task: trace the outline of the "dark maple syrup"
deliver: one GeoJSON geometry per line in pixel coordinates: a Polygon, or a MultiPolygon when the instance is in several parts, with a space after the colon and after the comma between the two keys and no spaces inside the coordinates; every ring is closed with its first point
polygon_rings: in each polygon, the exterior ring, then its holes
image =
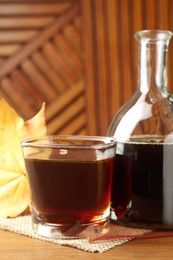
{"type": "Polygon", "coordinates": [[[40,216],[44,219],[45,222],[56,224],[71,224],[76,223],[76,221],[83,223],[88,223],[93,222],[102,215],[109,206],[110,202],[112,171],[113,162],[114,158],[104,159],[106,160],[90,161],[57,160],[48,160],[32,159],[26,158],[25,161],[30,183],[32,194],[32,201],[34,208],[38,211],[40,216]]]}
{"type": "Polygon", "coordinates": [[[153,143],[145,143],[131,142],[123,144],[123,148],[119,154],[116,154],[113,177],[112,186],[111,204],[116,213],[118,220],[128,224],[128,225],[152,227],[153,228],[166,228],[173,227],[173,195],[172,191],[173,181],[173,144],[153,143]]]}

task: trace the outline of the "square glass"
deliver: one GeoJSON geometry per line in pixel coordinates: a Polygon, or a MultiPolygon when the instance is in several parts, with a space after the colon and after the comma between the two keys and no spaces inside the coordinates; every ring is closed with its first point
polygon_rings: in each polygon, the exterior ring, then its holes
{"type": "Polygon", "coordinates": [[[46,237],[55,238],[76,238],[101,235],[106,229],[106,224],[109,218],[110,212],[110,202],[112,174],[115,156],[115,139],[109,137],[91,136],[47,136],[45,137],[40,137],[27,140],[21,143],[22,147],[32,195],[32,222],[33,230],[38,234],[46,237]]]}

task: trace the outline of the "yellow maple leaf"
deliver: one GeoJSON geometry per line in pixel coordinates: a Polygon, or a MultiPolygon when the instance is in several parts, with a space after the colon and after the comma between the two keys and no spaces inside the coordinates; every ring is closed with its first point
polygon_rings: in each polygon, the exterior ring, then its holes
{"type": "Polygon", "coordinates": [[[15,217],[19,215],[25,211],[28,207],[30,203],[30,191],[25,166],[23,155],[20,142],[25,139],[32,137],[41,136],[46,135],[46,128],[44,112],[45,110],[45,106],[44,104],[38,113],[34,117],[27,121],[25,121],[9,106],[5,100],[1,99],[0,102],[0,217],[15,217]]]}

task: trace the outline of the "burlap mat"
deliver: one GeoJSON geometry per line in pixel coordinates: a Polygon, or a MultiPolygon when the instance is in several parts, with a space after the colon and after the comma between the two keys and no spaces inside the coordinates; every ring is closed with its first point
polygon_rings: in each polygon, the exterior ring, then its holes
{"type": "Polygon", "coordinates": [[[98,252],[102,253],[114,247],[125,243],[133,239],[137,236],[139,236],[147,233],[151,231],[152,230],[139,229],[129,228],[113,224],[110,224],[110,230],[106,235],[106,237],[104,237],[99,240],[94,241],[90,241],[87,239],[70,239],[66,240],[60,239],[49,239],[39,236],[32,231],[31,221],[31,217],[32,216],[29,215],[25,216],[19,217],[12,219],[4,218],[0,218],[0,228],[6,230],[33,238],[50,242],[60,245],[69,246],[77,248],[91,253],[98,252]],[[117,238],[114,237],[116,236],[117,238]]]}

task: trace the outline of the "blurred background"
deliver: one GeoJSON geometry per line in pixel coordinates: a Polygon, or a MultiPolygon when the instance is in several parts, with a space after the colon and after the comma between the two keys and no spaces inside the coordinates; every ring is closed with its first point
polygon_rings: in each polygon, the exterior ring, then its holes
{"type": "MultiPolygon", "coordinates": [[[[173,30],[173,0],[167,0],[41,0],[0,0],[0,96],[7,100],[10,105],[25,119],[31,118],[41,107],[42,103],[46,102],[46,120],[49,134],[71,134],[106,135],[108,126],[120,107],[127,101],[137,88],[138,62],[138,45],[134,38],[134,32],[145,29],[156,29],[173,30]]],[[[169,44],[168,61],[168,68],[169,90],[173,92],[173,38],[169,44]]]]}

